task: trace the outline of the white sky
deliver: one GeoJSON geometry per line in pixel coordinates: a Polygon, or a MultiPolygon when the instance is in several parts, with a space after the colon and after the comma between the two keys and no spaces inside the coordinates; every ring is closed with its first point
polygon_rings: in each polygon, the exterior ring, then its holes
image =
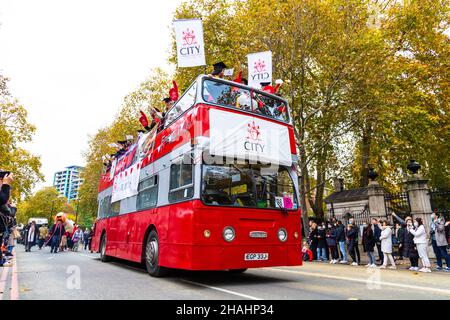
{"type": "Polygon", "coordinates": [[[0,0],[0,73],[11,78],[9,86],[12,93],[29,111],[29,121],[38,128],[32,144],[27,144],[26,148],[41,157],[42,167],[46,182],[38,186],[53,184],[53,173],[70,165],[84,165],[82,152],[87,149],[88,135],[110,122],[123,101],[124,96],[138,86],[148,75],[150,69],[158,66],[168,70],[167,58],[169,49],[172,14],[181,0],[152,1],[148,0],[38,0],[0,0]]]}

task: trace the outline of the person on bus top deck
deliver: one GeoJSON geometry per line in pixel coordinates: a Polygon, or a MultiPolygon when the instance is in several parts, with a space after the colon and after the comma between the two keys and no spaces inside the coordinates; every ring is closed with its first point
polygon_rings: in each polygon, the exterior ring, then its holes
{"type": "MultiPolygon", "coordinates": [[[[252,106],[253,104],[253,109],[256,110],[258,105],[257,101],[253,98],[252,100],[250,96],[251,96],[250,91],[246,90],[242,90],[236,100],[236,108],[244,110],[252,111],[252,106]]],[[[242,77],[241,82],[241,83],[245,85],[248,85],[248,80],[242,77]]]]}
{"type": "Polygon", "coordinates": [[[113,157],[118,158],[122,155],[126,153],[127,149],[127,140],[123,140],[121,141],[117,141],[118,145],[119,143],[120,148],[113,157]]]}
{"type": "MultiPolygon", "coordinates": [[[[206,97],[206,101],[209,102],[216,103],[220,103],[220,99],[223,93],[224,87],[223,89],[223,84],[219,83],[211,83],[207,82],[206,81],[204,90],[205,90],[204,94],[206,97]]],[[[213,65],[214,69],[213,71],[209,76],[211,77],[223,79],[224,77],[224,72],[227,67],[224,62],[218,62],[213,65]]]]}
{"type": "Polygon", "coordinates": [[[222,61],[213,64],[214,70],[211,75],[214,77],[223,78],[224,76],[224,72],[227,67],[222,61]]]}
{"type": "Polygon", "coordinates": [[[166,112],[170,110],[170,108],[174,105],[174,101],[171,101],[173,100],[169,97],[167,97],[162,100],[165,104],[165,110],[166,112]]]}
{"type": "Polygon", "coordinates": [[[157,127],[157,132],[159,132],[163,127],[165,113],[161,113],[161,112],[158,108],[154,107],[155,108],[150,108],[150,116],[152,117],[152,121],[148,129],[146,130],[151,131],[156,125],[157,127]]]}

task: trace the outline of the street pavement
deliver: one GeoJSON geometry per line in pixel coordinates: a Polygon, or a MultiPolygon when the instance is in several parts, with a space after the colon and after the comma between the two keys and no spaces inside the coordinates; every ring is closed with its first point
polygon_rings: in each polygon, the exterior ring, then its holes
{"type": "Polygon", "coordinates": [[[86,251],[51,254],[48,247],[39,251],[35,246],[30,253],[26,253],[23,246],[17,245],[12,267],[0,268],[0,300],[61,299],[68,300],[79,299],[83,300],[110,299],[124,300],[133,299],[197,300],[210,299],[226,300],[241,299],[257,300],[262,299],[296,299],[316,300],[339,299],[347,300],[366,299],[431,299],[450,300],[450,273],[436,272],[425,274],[406,270],[406,261],[396,270],[367,269],[363,266],[335,265],[317,262],[307,263],[300,267],[289,267],[250,269],[242,274],[232,274],[226,271],[214,272],[204,272],[172,271],[170,275],[164,278],[151,278],[141,265],[120,260],[102,264],[98,255],[86,251]]]}

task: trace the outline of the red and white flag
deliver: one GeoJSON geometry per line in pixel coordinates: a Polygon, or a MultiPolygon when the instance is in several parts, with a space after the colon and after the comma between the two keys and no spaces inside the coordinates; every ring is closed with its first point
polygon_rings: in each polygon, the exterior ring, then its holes
{"type": "Polygon", "coordinates": [[[248,82],[249,86],[256,88],[261,88],[261,83],[272,83],[272,51],[266,51],[264,52],[255,53],[247,55],[248,61],[248,82]]]}
{"type": "Polygon", "coordinates": [[[173,23],[174,25],[177,47],[178,67],[190,67],[206,65],[203,32],[203,24],[201,19],[190,19],[188,20],[175,20],[173,23]]]}

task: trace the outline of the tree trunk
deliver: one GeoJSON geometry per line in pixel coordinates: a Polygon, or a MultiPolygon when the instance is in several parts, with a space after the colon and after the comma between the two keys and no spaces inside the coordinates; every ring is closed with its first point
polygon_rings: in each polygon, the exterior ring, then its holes
{"type": "Polygon", "coordinates": [[[307,175],[306,160],[306,156],[303,144],[300,148],[300,159],[299,163],[300,169],[299,187],[300,199],[300,203],[302,219],[303,229],[305,234],[305,238],[309,236],[309,223],[307,206],[306,201],[307,201],[306,194],[306,180],[307,175]]]}
{"type": "Polygon", "coordinates": [[[368,179],[367,175],[369,171],[370,152],[371,148],[371,142],[372,138],[371,134],[372,128],[371,124],[367,123],[363,125],[363,129],[361,143],[361,160],[360,183],[360,187],[366,187],[368,184],[368,179]]]}

